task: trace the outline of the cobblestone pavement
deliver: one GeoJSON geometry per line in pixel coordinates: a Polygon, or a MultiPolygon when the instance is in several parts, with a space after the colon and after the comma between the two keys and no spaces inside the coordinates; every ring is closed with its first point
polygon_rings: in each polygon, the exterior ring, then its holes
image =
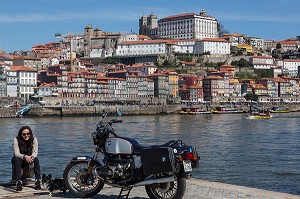
{"type": "MultiPolygon", "coordinates": [[[[294,195],[263,190],[259,189],[233,185],[215,182],[212,182],[195,179],[191,179],[187,181],[187,188],[183,199],[300,199],[300,195],[294,195]]],[[[65,198],[72,199],[77,197],[68,192],[64,196],[62,193],[58,192],[50,196],[47,191],[35,191],[31,186],[24,187],[24,190],[21,192],[13,192],[9,193],[9,190],[4,188],[0,186],[0,198],[18,198],[27,199],[31,198],[38,199],[58,199],[65,198]]],[[[99,199],[117,199],[121,188],[104,187],[102,191],[92,198],[99,199]]],[[[148,198],[144,187],[137,187],[132,189],[129,198],[134,199],[144,199],[148,198]]]]}

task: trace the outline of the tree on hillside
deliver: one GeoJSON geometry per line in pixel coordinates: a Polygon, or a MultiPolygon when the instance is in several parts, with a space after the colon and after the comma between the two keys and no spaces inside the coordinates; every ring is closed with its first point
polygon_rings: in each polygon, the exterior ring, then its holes
{"type": "Polygon", "coordinates": [[[217,28],[219,35],[219,37],[223,37],[224,34],[228,34],[229,32],[229,31],[225,29],[223,25],[219,22],[217,24],[217,28]]]}
{"type": "Polygon", "coordinates": [[[164,60],[163,64],[162,62],[162,67],[165,68],[175,68],[179,67],[180,64],[175,61],[177,60],[164,60]]]}
{"type": "Polygon", "coordinates": [[[176,58],[179,59],[181,61],[192,62],[193,60],[193,58],[189,56],[182,56],[184,57],[180,57],[176,58]]]}
{"type": "Polygon", "coordinates": [[[244,97],[248,102],[250,99],[251,103],[253,101],[258,101],[258,95],[256,94],[247,93],[244,97]]]}
{"type": "Polygon", "coordinates": [[[198,63],[203,63],[204,59],[203,57],[199,57],[196,61],[198,63]]]}
{"type": "Polygon", "coordinates": [[[247,59],[242,58],[241,59],[237,61],[236,59],[236,61],[232,61],[231,64],[231,65],[241,67],[241,68],[246,67],[250,67],[251,66],[249,62],[250,61],[245,60],[247,59]]]}
{"type": "Polygon", "coordinates": [[[210,62],[206,62],[205,61],[204,66],[212,68],[217,68],[218,65],[216,63],[210,62]]]}
{"type": "Polygon", "coordinates": [[[244,71],[242,72],[238,72],[237,74],[240,79],[255,79],[256,77],[256,75],[255,74],[248,71],[244,71]]]}
{"type": "Polygon", "coordinates": [[[112,57],[107,57],[103,59],[102,62],[102,63],[107,64],[118,64],[119,62],[118,58],[112,57]]]}
{"type": "Polygon", "coordinates": [[[256,75],[257,73],[257,77],[258,79],[265,78],[272,78],[274,77],[274,73],[272,69],[255,69],[254,71],[256,75]]]}
{"type": "Polygon", "coordinates": [[[277,43],[276,45],[276,49],[281,49],[282,47],[280,43],[277,43]]]}

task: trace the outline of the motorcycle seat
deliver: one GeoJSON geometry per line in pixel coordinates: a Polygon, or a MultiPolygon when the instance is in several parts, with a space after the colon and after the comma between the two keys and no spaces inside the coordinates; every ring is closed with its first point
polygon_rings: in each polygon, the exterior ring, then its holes
{"type": "Polygon", "coordinates": [[[130,138],[124,137],[118,137],[124,139],[128,141],[132,144],[133,148],[133,154],[137,154],[138,155],[142,149],[149,148],[156,148],[165,147],[169,147],[175,143],[177,141],[173,140],[172,140],[160,145],[155,145],[147,146],[139,144],[136,140],[130,138]]]}
{"type": "Polygon", "coordinates": [[[159,145],[155,145],[147,146],[141,145],[138,143],[135,145],[133,145],[134,150],[134,154],[140,154],[140,152],[142,149],[149,148],[147,149],[152,148],[157,148],[166,147],[170,147],[177,141],[172,140],[170,141],[169,141],[163,144],[159,145]]]}

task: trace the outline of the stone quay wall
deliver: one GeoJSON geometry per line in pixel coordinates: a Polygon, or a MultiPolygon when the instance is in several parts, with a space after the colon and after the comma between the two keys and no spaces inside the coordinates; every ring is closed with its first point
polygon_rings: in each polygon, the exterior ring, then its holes
{"type": "MultiPolygon", "coordinates": [[[[27,115],[31,117],[48,116],[81,116],[85,115],[87,116],[96,115],[100,115],[104,111],[108,112],[110,116],[111,115],[117,115],[117,111],[120,110],[122,113],[122,115],[147,115],[168,114],[172,114],[176,113],[183,107],[187,107],[187,105],[176,104],[172,105],[123,105],[125,106],[119,105],[110,105],[80,106],[32,106],[31,110],[27,115]]],[[[22,109],[22,107],[17,108],[0,108],[0,117],[14,117],[17,111],[22,109]]],[[[286,104],[279,107],[287,109],[291,112],[300,112],[300,106],[297,104],[286,104]]],[[[245,110],[245,112],[250,112],[250,107],[247,105],[241,105],[233,107],[235,108],[241,109],[241,108],[245,110]]],[[[275,105],[269,104],[262,105],[258,105],[265,110],[269,109],[275,105]]],[[[193,107],[197,107],[201,110],[207,110],[207,106],[203,104],[201,105],[193,105],[193,107]]],[[[209,110],[212,108],[210,106],[209,110]]]]}
{"type": "Polygon", "coordinates": [[[84,106],[56,107],[32,107],[32,109],[28,114],[28,116],[38,117],[39,116],[66,116],[99,115],[104,111],[108,112],[109,115],[117,115],[117,112],[119,109],[122,113],[122,115],[148,115],[163,114],[167,114],[176,113],[181,108],[180,104],[179,106],[174,105],[170,106],[167,105],[163,106],[140,106],[136,105],[136,106],[132,105],[134,106],[84,106]]]}

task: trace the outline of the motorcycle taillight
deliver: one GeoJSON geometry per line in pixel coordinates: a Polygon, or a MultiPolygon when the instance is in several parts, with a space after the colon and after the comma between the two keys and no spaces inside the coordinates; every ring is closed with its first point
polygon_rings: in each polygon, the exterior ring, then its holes
{"type": "Polygon", "coordinates": [[[198,159],[197,155],[192,152],[188,152],[184,154],[179,157],[180,162],[181,161],[186,160],[196,160],[194,161],[198,160],[198,159]]]}

